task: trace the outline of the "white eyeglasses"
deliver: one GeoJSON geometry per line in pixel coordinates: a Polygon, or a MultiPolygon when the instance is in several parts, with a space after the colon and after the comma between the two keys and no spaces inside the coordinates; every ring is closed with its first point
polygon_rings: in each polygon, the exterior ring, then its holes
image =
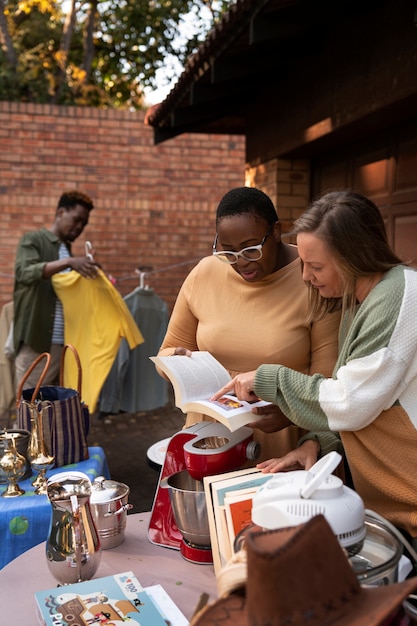
{"type": "Polygon", "coordinates": [[[249,261],[257,261],[261,259],[263,254],[262,249],[268,236],[272,233],[274,223],[268,232],[264,237],[259,245],[246,247],[237,252],[231,251],[217,251],[216,249],[218,238],[218,234],[216,234],[213,244],[213,255],[217,257],[219,260],[228,264],[233,264],[237,263],[239,257],[249,261]]]}

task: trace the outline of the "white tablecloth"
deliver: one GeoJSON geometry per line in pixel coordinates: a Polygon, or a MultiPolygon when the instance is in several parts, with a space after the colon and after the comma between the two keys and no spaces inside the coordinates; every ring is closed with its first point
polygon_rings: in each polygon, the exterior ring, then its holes
{"type": "MultiPolygon", "coordinates": [[[[102,557],[95,578],[126,571],[132,571],[144,587],[160,583],[186,617],[190,619],[203,592],[209,593],[210,602],[217,598],[216,581],[212,565],[202,565],[190,563],[183,558],[178,550],[156,546],[149,542],[147,535],[150,513],[146,512],[127,516],[127,524],[125,540],[120,546],[102,552],[102,557]]],[[[47,565],[45,553],[45,542],[26,552],[12,561],[0,571],[0,623],[9,626],[37,626],[34,592],[55,587],[56,581],[50,573],[47,565]]]]}

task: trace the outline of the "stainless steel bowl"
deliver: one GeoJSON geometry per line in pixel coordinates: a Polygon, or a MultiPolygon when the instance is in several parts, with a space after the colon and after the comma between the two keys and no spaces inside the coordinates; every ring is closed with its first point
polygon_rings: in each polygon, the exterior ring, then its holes
{"type": "Polygon", "coordinates": [[[170,490],[170,498],[175,522],[184,539],[194,546],[211,547],[210,535],[205,494],[203,483],[191,477],[188,471],[184,470],[171,475],[167,480],[167,485],[170,490]]]}

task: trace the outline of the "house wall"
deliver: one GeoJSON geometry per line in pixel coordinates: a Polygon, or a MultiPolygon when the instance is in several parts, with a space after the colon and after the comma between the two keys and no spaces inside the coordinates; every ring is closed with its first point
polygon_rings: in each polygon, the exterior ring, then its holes
{"type": "Polygon", "coordinates": [[[292,223],[305,209],[313,197],[330,189],[344,188],[353,189],[371,198],[379,208],[384,219],[390,244],[402,260],[417,268],[417,121],[402,123],[373,135],[369,134],[358,142],[346,142],[325,154],[312,155],[311,159],[271,159],[253,167],[247,165],[246,174],[247,183],[263,188],[274,200],[282,224],[284,233],[291,229],[292,223]]]}
{"type": "Polygon", "coordinates": [[[277,56],[277,66],[271,79],[258,94],[258,100],[252,103],[247,114],[247,161],[253,166],[276,158],[308,156],[333,149],[338,145],[353,141],[406,119],[415,118],[417,105],[417,33],[414,0],[361,3],[361,16],[340,9],[340,16],[320,25],[312,41],[306,43],[304,39],[294,42],[286,55],[277,56]]]}
{"type": "Polygon", "coordinates": [[[247,163],[246,170],[246,185],[260,188],[271,197],[277,209],[278,215],[282,225],[282,232],[286,233],[290,230],[293,222],[306,208],[310,198],[310,161],[306,159],[272,159],[252,167],[247,163]]]}
{"type": "Polygon", "coordinates": [[[283,55],[274,76],[258,94],[258,100],[249,106],[246,119],[247,175],[251,181],[261,181],[273,192],[279,215],[288,226],[314,196],[331,188],[353,188],[369,196],[379,207],[384,218],[390,243],[401,258],[417,268],[417,36],[415,4],[412,0],[388,0],[380,3],[362,3],[360,20],[355,12],[343,14],[343,19],[323,21],[313,42],[298,41],[299,47],[294,55],[283,55]]]}
{"type": "Polygon", "coordinates": [[[143,279],[171,308],[183,279],[198,259],[210,253],[214,232],[215,210],[222,195],[231,188],[244,185],[245,141],[241,136],[223,135],[183,135],[157,146],[153,145],[153,129],[144,125],[142,112],[134,112],[0,102],[0,307],[12,299],[15,251],[19,238],[24,232],[52,224],[58,199],[63,191],[74,188],[84,191],[93,198],[95,205],[88,227],[74,245],[74,253],[83,254],[85,240],[91,241],[104,271],[116,278],[116,286],[124,296],[140,284],[137,268],[145,266],[153,268],[143,279]]]}
{"type": "Polygon", "coordinates": [[[400,258],[417,268],[417,120],[413,123],[398,123],[395,127],[380,132],[374,136],[369,135],[359,143],[348,143],[325,155],[318,156],[311,161],[312,196],[329,188],[353,188],[371,198],[379,208],[386,224],[388,240],[400,258]]]}

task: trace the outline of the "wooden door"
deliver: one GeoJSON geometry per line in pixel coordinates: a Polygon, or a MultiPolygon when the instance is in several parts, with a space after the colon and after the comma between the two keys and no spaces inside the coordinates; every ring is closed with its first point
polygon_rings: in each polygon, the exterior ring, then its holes
{"type": "Polygon", "coordinates": [[[417,126],[390,133],[384,140],[381,136],[374,140],[374,149],[370,141],[365,148],[363,144],[314,160],[313,165],[312,185],[313,197],[319,193],[331,188],[351,188],[362,193],[372,199],[380,209],[386,224],[389,241],[398,255],[411,265],[417,267],[417,126]]]}

